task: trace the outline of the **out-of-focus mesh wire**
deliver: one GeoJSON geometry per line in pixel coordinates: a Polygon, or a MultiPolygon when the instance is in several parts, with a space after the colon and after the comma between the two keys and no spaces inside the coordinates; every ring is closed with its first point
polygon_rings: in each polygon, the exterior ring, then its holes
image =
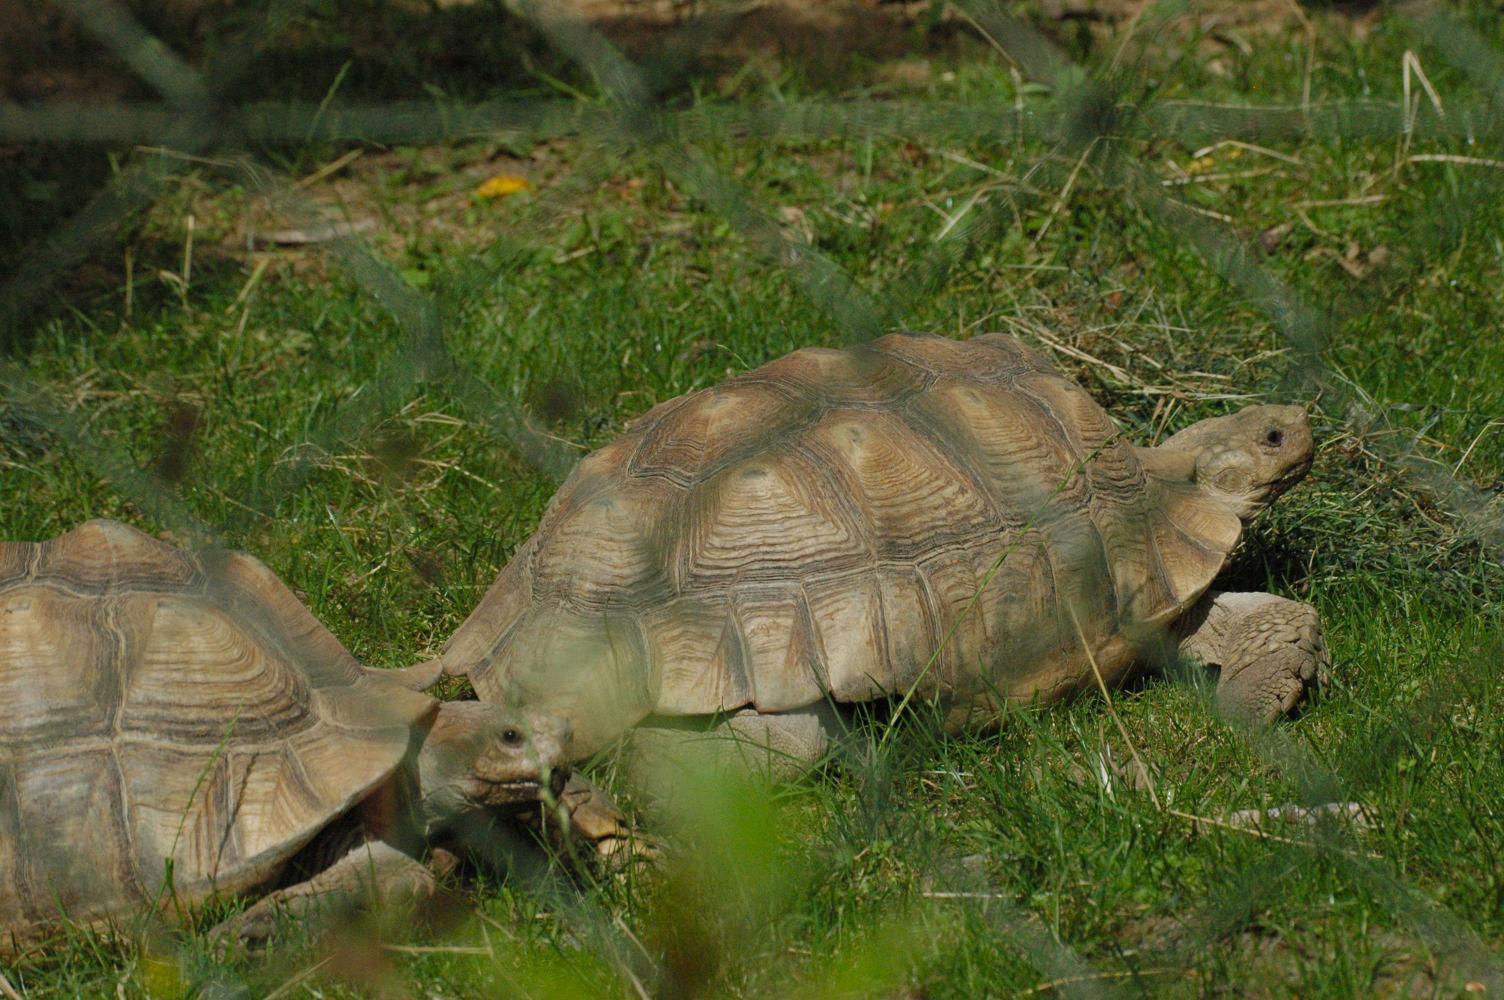
{"type": "MultiPolygon", "coordinates": [[[[1129,107],[1112,88],[1113,73],[1078,69],[1038,32],[993,3],[961,3],[966,17],[1029,79],[1052,86],[1056,96],[1045,109],[828,99],[673,110],[658,104],[645,74],[590,26],[547,4],[518,0],[507,8],[595,78],[610,103],[605,107],[564,100],[449,102],[440,118],[430,102],[224,105],[218,98],[256,46],[200,74],[154,38],[114,0],[53,0],[161,96],[161,103],[114,108],[64,101],[0,105],[0,142],[136,143],[192,156],[213,154],[236,182],[275,201],[286,218],[313,220],[315,210],[277,170],[246,151],[263,142],[444,142],[505,132],[539,136],[589,135],[609,150],[650,150],[672,180],[771,262],[855,344],[891,330],[944,284],[957,265],[1008,225],[1001,209],[978,210],[914,261],[901,281],[871,293],[825,254],[788,234],[750,192],[716,167],[698,144],[738,137],[916,136],[1046,144],[1053,152],[1036,166],[1040,179],[1061,180],[1077,157],[1116,185],[1149,218],[1193,247],[1204,261],[1266,314],[1288,349],[1289,366],[1279,392],[1293,401],[1320,396],[1326,413],[1368,432],[1384,420],[1324,365],[1331,334],[1324,314],[1273,275],[1240,240],[1172,199],[1134,156],[1132,142],[1167,138],[1189,143],[1290,141],[1313,135],[1373,138],[1496,140],[1504,94],[1504,61],[1455,14],[1431,13],[1422,28],[1471,79],[1480,97],[1449,100],[1446,115],[1417,115],[1393,102],[1371,101],[1277,107],[1242,107],[1161,100],[1129,107]]],[[[327,257],[402,328],[407,345],[377,383],[314,430],[309,441],[323,448],[357,437],[391,414],[419,383],[440,380],[471,416],[551,480],[565,479],[577,453],[534,429],[511,399],[476,375],[447,346],[438,307],[354,235],[325,242],[327,257]]],[[[185,159],[140,156],[77,213],[31,249],[0,288],[0,329],[19,329],[49,290],[154,199],[185,159]]],[[[204,523],[179,499],[171,476],[131,465],[13,362],[0,362],[0,390],[14,415],[45,429],[151,517],[199,546],[214,546],[223,527],[204,523]]],[[[1504,967],[1467,924],[1406,883],[1386,862],[1365,856],[1340,830],[1325,827],[1291,852],[1322,852],[1462,974],[1494,991],[1504,988],[1504,967]]],[[[638,992],[667,985],[692,994],[705,971],[662,966],[685,941],[640,942],[613,917],[579,896],[555,892],[548,897],[591,947],[638,992]]],[[[1125,990],[1000,899],[989,901],[999,932],[1066,996],[1114,995],[1125,990]]],[[[1414,442],[1368,435],[1385,459],[1415,476],[1493,552],[1504,542],[1495,499],[1425,457],[1414,442]]],[[[1248,732],[1250,746],[1303,781],[1313,805],[1341,793],[1345,777],[1278,732],[1248,732]]],[[[266,513],[305,484],[313,466],[293,461],[245,506],[266,513]]],[[[711,830],[707,850],[761,851],[748,836],[711,830]]],[[[1093,549],[1096,539],[1056,532],[1049,543],[1062,558],[1093,549]]],[[[731,919],[702,944],[732,948],[739,923],[731,919]]],[[[748,827],[771,839],[771,820],[754,816],[748,827]]],[[[1066,483],[1038,483],[1039,495],[1054,496],[1066,483]]],[[[725,783],[703,789],[711,809],[725,783]]],[[[668,45],[696,43],[693,30],[668,45]]],[[[715,883],[703,869],[692,878],[715,883]]]]}

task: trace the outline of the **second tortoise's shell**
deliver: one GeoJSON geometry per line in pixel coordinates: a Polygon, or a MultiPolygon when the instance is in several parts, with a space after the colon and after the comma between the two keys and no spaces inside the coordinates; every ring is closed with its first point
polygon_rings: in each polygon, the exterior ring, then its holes
{"type": "Polygon", "coordinates": [[[1106,413],[1082,389],[1013,337],[989,334],[963,343],[933,336],[893,335],[854,350],[805,349],[709,389],[671,400],[653,409],[620,438],[584,459],[557,493],[542,522],[445,649],[445,670],[469,675],[481,698],[546,707],[571,719],[579,752],[588,753],[646,715],[695,715],[739,710],[786,711],[824,700],[855,702],[906,692],[942,697],[964,716],[996,693],[1010,699],[1050,699],[1093,682],[1093,661],[1109,685],[1122,676],[1149,637],[1207,589],[1241,530],[1238,518],[1190,484],[1151,478],[1106,413]]]}
{"type": "Polygon", "coordinates": [[[263,564],[247,556],[219,552],[192,557],[122,524],[94,520],[48,543],[0,543],[0,922],[8,944],[20,944],[62,919],[88,924],[114,912],[241,891],[266,881],[290,856],[391,774],[406,754],[413,725],[431,714],[437,704],[359,665],[263,564]]]}

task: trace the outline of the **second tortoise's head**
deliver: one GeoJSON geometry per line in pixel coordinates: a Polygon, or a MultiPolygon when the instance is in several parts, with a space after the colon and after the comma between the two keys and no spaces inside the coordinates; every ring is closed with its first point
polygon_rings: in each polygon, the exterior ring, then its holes
{"type": "Polygon", "coordinates": [[[1258,405],[1247,407],[1234,414],[1202,420],[1170,437],[1157,448],[1162,452],[1181,452],[1194,461],[1194,481],[1226,503],[1246,522],[1306,475],[1314,457],[1314,443],[1307,412],[1300,406],[1258,405]]]}
{"type": "Polygon", "coordinates": [[[494,704],[471,701],[442,703],[424,737],[416,762],[420,808],[430,834],[480,813],[518,811],[550,795],[560,794],[569,776],[567,757],[570,738],[568,723],[543,713],[520,711],[494,704]]]}

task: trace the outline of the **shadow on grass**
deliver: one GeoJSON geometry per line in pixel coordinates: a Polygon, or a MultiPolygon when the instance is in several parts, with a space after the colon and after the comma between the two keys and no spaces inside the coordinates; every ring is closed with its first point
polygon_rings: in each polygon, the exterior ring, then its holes
{"type": "MultiPolygon", "coordinates": [[[[437,116],[444,101],[493,99],[590,100],[597,89],[589,74],[555,51],[534,28],[493,1],[440,5],[349,0],[331,3],[186,0],[174,4],[127,3],[143,27],[205,77],[215,106],[227,108],[255,103],[433,100],[437,116]]],[[[777,4],[749,8],[711,5],[701,13],[604,3],[585,6],[583,13],[642,64],[653,99],[680,104],[706,92],[737,91],[747,70],[759,79],[797,79],[804,89],[827,90],[862,82],[876,64],[955,48],[963,28],[903,5],[777,4]]],[[[59,8],[34,4],[0,27],[0,93],[19,104],[54,101],[92,106],[142,104],[157,99],[151,88],[59,8]]],[[[106,183],[129,150],[55,143],[0,145],[0,278],[18,265],[32,243],[46,235],[106,183]]],[[[262,147],[253,151],[284,169],[306,149],[262,147]]],[[[925,76],[928,67],[921,62],[907,71],[925,76]]]]}

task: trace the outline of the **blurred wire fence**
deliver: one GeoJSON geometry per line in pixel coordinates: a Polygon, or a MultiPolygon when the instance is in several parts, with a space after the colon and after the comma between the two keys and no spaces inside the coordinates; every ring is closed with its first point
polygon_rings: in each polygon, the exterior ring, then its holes
{"type": "MultiPolygon", "coordinates": [[[[1287,348],[1288,369],[1278,391],[1287,401],[1319,400],[1328,417],[1363,434],[1385,461],[1412,474],[1497,562],[1504,537],[1498,497],[1455,475],[1419,448],[1414,436],[1379,432],[1388,418],[1325,364],[1334,335],[1326,310],[1282,283],[1231,229],[1171,197],[1139,156],[1140,143],[1153,140],[1197,144],[1296,142],[1315,135],[1396,142],[1396,163],[1450,156],[1490,163],[1504,119],[1504,59],[1458,16],[1441,9],[1426,15],[1421,29],[1472,80],[1477,93],[1440,103],[1423,73],[1405,100],[1237,107],[1181,101],[1134,103],[1116,90],[1117,65],[1075,66],[1051,41],[999,5],[973,0],[957,4],[966,22],[1026,79],[1049,87],[1050,101],[1030,107],[823,99],[680,109],[659,104],[644,72],[588,24],[544,3],[515,0],[504,12],[527,24],[597,81],[606,101],[551,100],[458,102],[343,103],[231,104],[221,98],[257,50],[254,37],[201,72],[150,35],[126,7],[111,0],[52,0],[155,91],[160,101],[116,106],[68,100],[0,104],[0,144],[63,143],[146,146],[71,218],[27,251],[0,289],[0,331],[21,331],[73,268],[116,238],[121,225],[159,196],[166,181],[191,164],[209,162],[230,181],[269,199],[294,227],[327,224],[296,182],[251,151],[269,143],[441,143],[498,133],[590,137],[609,150],[649,150],[670,178],[768,260],[855,344],[895,329],[969,257],[1000,238],[1012,218],[1004,205],[978,206],[909,263],[902,281],[872,290],[811,244],[792,237],[771,210],[715,164],[700,145],[740,138],[917,137],[1033,145],[1049,150],[1031,166],[1029,181],[1039,189],[1067,189],[1084,165],[1114,182],[1145,216],[1186,245],[1267,315],[1287,348]],[[1419,141],[1454,142],[1465,154],[1412,154],[1419,141]]],[[[546,898],[614,988],[646,995],[691,996],[710,988],[716,949],[733,949],[799,880],[779,867],[777,816],[748,789],[717,779],[696,790],[703,808],[682,823],[702,852],[684,851],[655,912],[634,931],[588,897],[555,888],[546,898]]],[[[578,454],[532,426],[508,395],[479,377],[448,348],[439,304],[410,283],[357,235],[345,233],[320,243],[328,259],[401,327],[406,345],[378,382],[311,431],[312,454],[359,437],[397,409],[417,385],[438,379],[496,439],[556,482],[565,479],[578,454]]],[[[1504,963],[1461,917],[1442,909],[1386,861],[1367,854],[1349,827],[1333,822],[1295,831],[1283,848],[1296,860],[1312,853],[1329,858],[1466,979],[1491,993],[1504,991],[1504,963]]],[[[0,361],[0,391],[14,416],[40,427],[161,524],[201,547],[218,543],[226,526],[205,523],[181,500],[171,476],[132,465],[15,361],[0,361]]],[[[1104,997],[1155,990],[1156,973],[1098,969],[986,884],[969,883],[921,902],[931,910],[971,905],[1059,994],[1104,997]]],[[[894,956],[921,945],[931,916],[916,909],[864,930],[850,952],[831,963],[827,979],[797,986],[809,996],[899,990],[906,973],[894,956]]],[[[1321,761],[1280,732],[1247,731],[1248,745],[1302,782],[1309,807],[1345,799],[1354,783],[1339,764],[1321,761]]],[[[598,982],[563,959],[513,956],[501,960],[515,989],[542,995],[598,982]]],[[[314,471],[311,460],[289,462],[245,507],[257,516],[270,513],[314,471]]],[[[1491,172],[1466,192],[1472,198],[1504,195],[1504,173],[1491,172]]],[[[204,984],[204,995],[239,996],[244,988],[227,973],[204,984]]],[[[662,47],[697,44],[699,23],[662,47]]],[[[1208,903],[1201,932],[1215,936],[1216,908],[1208,903]]],[[[1176,5],[1156,5],[1143,18],[1175,16],[1176,5]]],[[[1167,963],[1188,963],[1195,935],[1167,963]]],[[[273,34],[283,21],[268,15],[258,30],[273,34]]]]}

